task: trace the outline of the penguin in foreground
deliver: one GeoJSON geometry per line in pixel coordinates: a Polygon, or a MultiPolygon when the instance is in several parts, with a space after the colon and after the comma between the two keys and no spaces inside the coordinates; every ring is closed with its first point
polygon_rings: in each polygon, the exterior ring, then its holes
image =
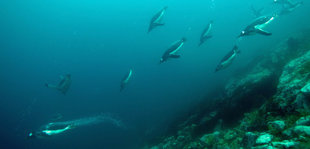
{"type": "Polygon", "coordinates": [[[232,63],[235,58],[240,52],[241,51],[237,48],[239,47],[235,45],[231,51],[224,57],[223,58],[218,65],[215,71],[216,72],[223,69],[227,68],[231,63],[232,65],[232,63]]]}
{"type": "Polygon", "coordinates": [[[128,84],[131,79],[133,71],[132,70],[131,68],[129,71],[124,77],[121,81],[120,90],[120,91],[124,91],[123,90],[127,84],[128,84]]]}
{"type": "Polygon", "coordinates": [[[275,17],[273,16],[262,16],[256,19],[242,31],[238,37],[239,38],[245,36],[253,35],[255,34],[259,34],[267,36],[269,36],[273,34],[267,31],[263,30],[267,25],[275,19],[275,17]]]}
{"type": "Polygon", "coordinates": [[[212,35],[210,35],[210,32],[213,26],[213,21],[210,21],[207,26],[202,32],[201,36],[200,37],[200,41],[199,46],[201,46],[207,39],[212,38],[212,35]]]}
{"type": "Polygon", "coordinates": [[[154,29],[155,28],[159,26],[163,26],[165,24],[161,22],[163,21],[162,20],[165,14],[168,7],[165,7],[162,9],[153,16],[150,22],[149,29],[148,28],[148,33],[154,29]]]}
{"type": "Polygon", "coordinates": [[[183,38],[173,43],[165,52],[162,56],[160,60],[160,63],[166,62],[168,59],[173,58],[180,58],[180,55],[176,54],[183,46],[186,41],[186,38],[183,38]]]}

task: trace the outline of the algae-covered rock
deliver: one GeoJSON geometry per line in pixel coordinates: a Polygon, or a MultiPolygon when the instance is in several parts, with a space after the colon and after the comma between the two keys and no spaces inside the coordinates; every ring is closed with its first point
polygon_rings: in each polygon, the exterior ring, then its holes
{"type": "Polygon", "coordinates": [[[227,140],[231,140],[237,137],[235,136],[237,135],[235,131],[229,130],[226,134],[225,132],[224,139],[227,140]]]}
{"type": "Polygon", "coordinates": [[[263,134],[259,136],[256,140],[256,144],[267,144],[271,142],[273,138],[273,136],[272,135],[267,133],[263,133],[263,134]]]}
{"type": "Polygon", "coordinates": [[[310,126],[295,126],[293,130],[295,134],[299,135],[303,135],[310,136],[310,126]]]}
{"type": "Polygon", "coordinates": [[[283,149],[293,148],[297,146],[299,144],[297,142],[286,140],[285,140],[281,142],[272,142],[272,145],[277,148],[285,148],[283,149]]]}
{"type": "Polygon", "coordinates": [[[219,141],[220,137],[220,132],[216,131],[216,132],[209,134],[207,134],[201,137],[200,140],[202,142],[208,146],[211,146],[215,144],[219,141]]]}
{"type": "Polygon", "coordinates": [[[301,90],[301,92],[308,96],[310,95],[310,83],[306,84],[301,90]]]}
{"type": "Polygon", "coordinates": [[[296,121],[296,125],[301,125],[310,126],[310,114],[309,116],[303,117],[302,117],[298,120],[296,121]]]}
{"type": "Polygon", "coordinates": [[[242,140],[242,146],[245,148],[250,148],[255,145],[256,140],[258,136],[254,133],[252,132],[246,132],[242,140]]]}
{"type": "Polygon", "coordinates": [[[252,149],[274,149],[274,147],[266,144],[264,145],[257,146],[255,147],[250,148],[252,149]]]}
{"type": "Polygon", "coordinates": [[[285,127],[285,122],[280,120],[276,120],[278,121],[269,122],[268,125],[269,129],[273,130],[277,132],[278,132],[282,131],[285,127]]]}
{"type": "MultiPolygon", "coordinates": [[[[272,72],[268,69],[260,66],[256,66],[251,72],[246,75],[239,78],[238,77],[234,79],[230,80],[230,81],[226,86],[225,88],[226,94],[228,97],[232,96],[238,92],[238,91],[243,90],[243,92],[246,92],[251,90],[255,88],[259,84],[265,81],[266,80],[268,80],[272,74],[272,72]]],[[[240,93],[241,92],[237,93],[240,94],[240,93]]]]}
{"type": "MultiPolygon", "coordinates": [[[[277,88],[277,93],[274,97],[274,101],[277,105],[279,110],[282,112],[286,113],[295,111],[299,108],[304,108],[302,107],[298,107],[296,100],[297,97],[302,97],[298,95],[302,94],[301,93],[301,89],[307,86],[308,83],[310,78],[310,51],[309,51],[302,56],[292,60],[284,66],[282,73],[279,79],[279,82],[277,88]]],[[[297,102],[302,103],[300,102],[305,103],[307,102],[299,101],[297,102]]],[[[304,98],[300,98],[298,99],[303,99],[304,101],[304,98]]]]}

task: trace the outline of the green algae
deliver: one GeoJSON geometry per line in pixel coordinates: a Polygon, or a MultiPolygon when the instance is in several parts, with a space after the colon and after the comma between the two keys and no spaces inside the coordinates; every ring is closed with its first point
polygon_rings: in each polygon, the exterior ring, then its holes
{"type": "Polygon", "coordinates": [[[306,62],[305,62],[299,70],[298,72],[300,75],[304,75],[310,73],[310,60],[306,62]]]}

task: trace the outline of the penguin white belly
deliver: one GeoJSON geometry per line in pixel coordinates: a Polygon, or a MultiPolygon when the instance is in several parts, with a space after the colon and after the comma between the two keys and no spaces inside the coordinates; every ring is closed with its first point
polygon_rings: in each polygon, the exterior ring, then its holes
{"type": "Polygon", "coordinates": [[[221,63],[223,64],[221,64],[223,68],[225,68],[231,64],[236,56],[236,53],[234,53],[230,58],[223,62],[221,63]]]}
{"type": "Polygon", "coordinates": [[[158,25],[161,21],[164,14],[164,11],[162,11],[160,15],[154,22],[154,23],[158,23],[158,25]]]}
{"type": "Polygon", "coordinates": [[[184,44],[184,42],[183,42],[177,47],[179,48],[177,48],[173,51],[169,54],[175,54],[184,44]]]}

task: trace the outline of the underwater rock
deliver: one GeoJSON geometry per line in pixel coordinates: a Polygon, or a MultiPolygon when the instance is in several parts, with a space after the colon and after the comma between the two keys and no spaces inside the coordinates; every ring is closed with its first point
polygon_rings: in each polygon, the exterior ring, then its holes
{"type": "Polygon", "coordinates": [[[298,96],[301,92],[301,90],[307,83],[309,79],[310,75],[310,51],[309,51],[302,56],[292,60],[284,66],[282,73],[279,79],[279,82],[277,88],[277,94],[273,97],[275,97],[274,101],[278,104],[278,109],[283,112],[285,113],[294,111],[299,108],[296,104],[293,104],[298,96]]]}
{"type": "Polygon", "coordinates": [[[237,135],[235,131],[229,130],[226,134],[225,132],[224,139],[227,140],[231,140],[237,137],[235,136],[237,135]]]}
{"type": "Polygon", "coordinates": [[[249,73],[245,76],[242,76],[242,78],[237,78],[233,79],[226,85],[225,90],[226,93],[228,97],[230,97],[237,93],[238,94],[240,94],[240,89],[244,91],[243,92],[249,91],[254,88],[257,87],[258,84],[269,78],[272,74],[270,70],[260,66],[257,66],[249,73]]]}
{"type": "Polygon", "coordinates": [[[216,132],[209,134],[207,134],[201,137],[200,140],[202,142],[208,146],[212,146],[213,145],[217,143],[215,142],[218,142],[220,138],[219,135],[220,137],[220,132],[216,131],[216,132]]]}
{"type": "Polygon", "coordinates": [[[297,147],[295,146],[299,144],[298,143],[293,141],[285,140],[281,142],[272,142],[272,144],[274,147],[281,148],[286,148],[284,149],[290,148],[297,147]]]}
{"type": "Polygon", "coordinates": [[[280,120],[276,120],[278,121],[269,122],[268,125],[268,127],[273,130],[278,131],[278,132],[283,130],[285,127],[285,122],[280,120]]]}
{"type": "Polygon", "coordinates": [[[298,120],[296,121],[296,125],[301,125],[310,126],[310,114],[309,116],[303,117],[302,117],[298,120]]]}
{"type": "Polygon", "coordinates": [[[301,92],[305,95],[310,96],[310,83],[306,84],[301,90],[301,92]]]}
{"type": "Polygon", "coordinates": [[[288,138],[292,138],[295,136],[292,135],[292,131],[293,131],[291,127],[290,129],[286,129],[286,130],[282,132],[282,135],[288,138]]]}
{"type": "Polygon", "coordinates": [[[274,147],[266,144],[264,145],[253,147],[250,149],[274,149],[274,147]]]}
{"type": "Polygon", "coordinates": [[[303,145],[309,148],[310,128],[310,115],[305,117],[299,118],[306,114],[304,110],[308,105],[309,96],[307,96],[310,91],[310,51],[307,51],[310,45],[309,34],[306,34],[308,40],[295,41],[300,38],[292,38],[273,48],[266,54],[256,59],[246,68],[242,68],[226,83],[224,93],[214,99],[210,99],[206,105],[213,105],[211,106],[203,106],[192,115],[196,116],[192,118],[187,118],[181,130],[170,139],[166,139],[157,147],[161,149],[173,149],[184,148],[203,149],[207,148],[228,149],[264,149],[299,148],[303,145]],[[224,128],[232,126],[227,124],[233,123],[241,120],[241,124],[233,128],[226,128],[230,130],[218,129],[213,129],[217,126],[225,126],[224,128]],[[198,125],[194,132],[190,129],[184,131],[186,127],[194,123],[198,125]],[[213,130],[220,130],[213,133],[204,134],[213,130]],[[260,132],[269,132],[267,133],[258,133],[260,132]],[[203,136],[198,139],[197,136],[203,136]]]}
{"type": "Polygon", "coordinates": [[[310,126],[295,126],[293,130],[295,134],[299,135],[303,135],[310,136],[310,126]]]}
{"type": "Polygon", "coordinates": [[[256,144],[267,144],[271,142],[273,138],[273,136],[267,133],[263,133],[263,134],[259,136],[256,140],[256,144]]]}
{"type": "Polygon", "coordinates": [[[242,144],[244,146],[242,147],[249,148],[255,145],[257,137],[258,136],[254,133],[252,132],[246,132],[246,133],[243,138],[242,140],[242,144]]]}

